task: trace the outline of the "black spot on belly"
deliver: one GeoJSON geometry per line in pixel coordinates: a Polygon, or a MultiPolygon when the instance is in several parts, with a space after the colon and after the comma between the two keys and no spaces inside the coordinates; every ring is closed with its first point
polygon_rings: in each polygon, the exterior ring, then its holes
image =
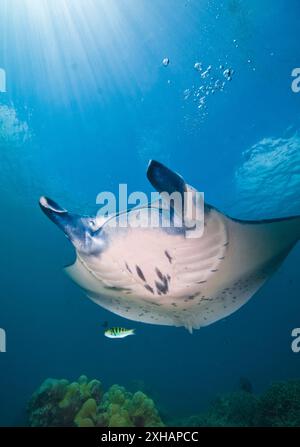
{"type": "Polygon", "coordinates": [[[155,281],[155,284],[157,291],[158,294],[167,294],[168,290],[169,290],[168,286],[168,282],[166,277],[165,276],[162,282],[155,281]]]}
{"type": "Polygon", "coordinates": [[[161,271],[160,271],[156,266],[155,271],[159,279],[163,281],[164,277],[161,271]]]}
{"type": "Polygon", "coordinates": [[[147,290],[151,293],[154,294],[154,290],[150,285],[146,284],[144,286],[146,290],[147,290]]]}
{"type": "Polygon", "coordinates": [[[142,279],[144,281],[146,281],[146,279],[140,267],[136,265],[136,269],[137,273],[141,280],[142,279]]]}
{"type": "Polygon", "coordinates": [[[173,258],[171,256],[167,250],[164,251],[166,252],[164,252],[170,264],[171,263],[172,263],[173,258]]]}

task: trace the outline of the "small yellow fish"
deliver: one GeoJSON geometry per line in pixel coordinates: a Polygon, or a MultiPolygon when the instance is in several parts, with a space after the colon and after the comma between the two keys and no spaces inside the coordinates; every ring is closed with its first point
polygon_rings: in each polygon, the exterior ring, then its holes
{"type": "Polygon", "coordinates": [[[134,329],[127,329],[118,327],[115,327],[105,330],[104,335],[109,338],[124,338],[130,335],[134,335],[134,329]]]}

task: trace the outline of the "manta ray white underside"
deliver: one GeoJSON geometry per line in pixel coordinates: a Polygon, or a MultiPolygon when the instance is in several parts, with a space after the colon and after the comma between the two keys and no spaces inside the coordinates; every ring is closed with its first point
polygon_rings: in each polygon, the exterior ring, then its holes
{"type": "MultiPolygon", "coordinates": [[[[77,249],[77,258],[75,264],[66,268],[67,273],[86,293],[93,301],[108,310],[128,319],[148,323],[175,326],[184,326],[190,331],[215,322],[233,313],[248,301],[277,268],[298,240],[300,233],[300,217],[253,222],[239,221],[226,216],[208,204],[205,208],[205,224],[203,236],[195,238],[187,238],[184,231],[170,231],[164,227],[121,228],[117,225],[111,225],[113,220],[117,222],[118,216],[112,217],[99,227],[97,219],[74,217],[50,200],[42,197],[40,204],[45,213],[64,230],[77,249]]],[[[182,191],[190,187],[186,185],[182,178],[157,162],[152,162],[148,169],[148,178],[158,191],[182,191]]],[[[139,220],[147,219],[149,206],[128,213],[139,213],[139,220]]],[[[164,212],[154,203],[151,210],[158,213],[164,212]]]]}

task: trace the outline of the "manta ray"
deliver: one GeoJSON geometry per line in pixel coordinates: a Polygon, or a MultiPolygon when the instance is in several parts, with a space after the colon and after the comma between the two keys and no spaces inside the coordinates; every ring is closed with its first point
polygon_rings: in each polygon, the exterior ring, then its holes
{"type": "MultiPolygon", "coordinates": [[[[201,237],[186,237],[184,218],[195,211],[194,207],[199,206],[194,199],[188,206],[183,202],[183,225],[170,227],[162,225],[130,226],[125,227],[118,224],[123,213],[105,217],[89,217],[72,214],[49,198],[40,197],[40,205],[44,213],[61,229],[76,249],[76,260],[74,264],[65,268],[66,272],[83,290],[90,299],[107,310],[130,320],[161,325],[182,326],[191,331],[209,325],[235,312],[249,300],[278,268],[300,237],[300,216],[268,220],[250,221],[240,220],[227,216],[211,205],[204,203],[204,228],[201,237]]],[[[181,176],[153,159],[148,165],[147,176],[152,185],[161,196],[166,192],[170,194],[177,191],[184,202],[185,193],[197,191],[185,182],[181,176]]],[[[175,212],[170,201],[167,207],[162,199],[125,212],[130,221],[138,216],[142,220],[149,216],[149,211],[160,217],[162,223],[165,213],[175,212]]]]}

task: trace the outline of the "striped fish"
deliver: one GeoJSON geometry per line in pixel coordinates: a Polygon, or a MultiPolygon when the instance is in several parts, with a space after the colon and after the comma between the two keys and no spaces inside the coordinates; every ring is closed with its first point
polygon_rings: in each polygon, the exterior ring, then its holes
{"type": "Polygon", "coordinates": [[[115,327],[105,330],[104,335],[109,338],[124,338],[130,335],[134,335],[134,329],[129,329],[118,327],[115,327]]]}

